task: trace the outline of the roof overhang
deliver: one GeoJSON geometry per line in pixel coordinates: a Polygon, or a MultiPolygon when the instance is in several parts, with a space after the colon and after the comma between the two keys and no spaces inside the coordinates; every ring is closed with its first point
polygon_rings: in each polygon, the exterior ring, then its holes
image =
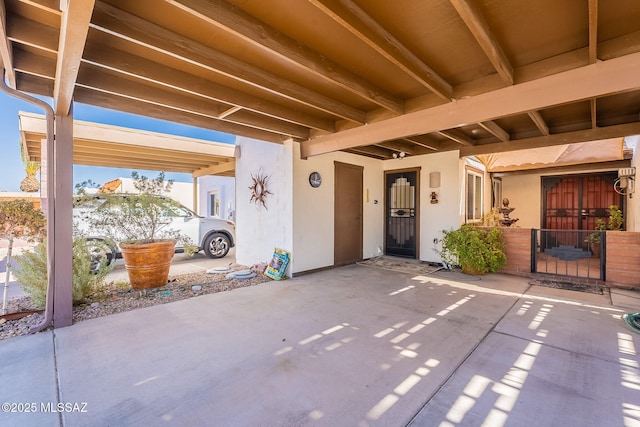
{"type": "Polygon", "coordinates": [[[544,0],[514,2],[510,0],[427,0],[411,2],[410,7],[399,7],[397,2],[365,0],[214,0],[0,0],[0,55],[8,83],[19,90],[52,98],[56,114],[65,115],[73,101],[277,143],[291,140],[300,142],[302,156],[311,156],[339,150],[380,159],[390,159],[400,150],[409,156],[456,150],[463,156],[533,148],[640,134],[640,29],[640,1],[544,0]]]}
{"type": "MultiPolygon", "coordinates": [[[[207,175],[235,176],[235,159],[236,145],[221,143],[129,128],[82,121],[74,121],[73,130],[73,163],[79,165],[123,168],[188,173],[195,177],[207,175]]],[[[21,141],[28,161],[41,161],[41,144],[45,140],[46,122],[44,115],[19,112],[19,123],[21,141]]]]}

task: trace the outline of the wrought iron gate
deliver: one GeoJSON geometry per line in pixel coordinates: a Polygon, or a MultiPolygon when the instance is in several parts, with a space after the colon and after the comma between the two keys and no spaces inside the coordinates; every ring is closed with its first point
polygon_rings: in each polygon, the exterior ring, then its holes
{"type": "Polygon", "coordinates": [[[531,271],[535,273],[541,273],[587,279],[606,280],[605,274],[606,256],[606,233],[601,231],[573,230],[554,230],[544,229],[538,230],[532,229],[532,260],[531,271]]]}
{"type": "Polygon", "coordinates": [[[417,182],[418,176],[418,171],[414,170],[386,174],[386,194],[385,198],[386,214],[386,247],[385,253],[389,255],[416,258],[417,252],[417,226],[418,186],[417,182]]]}

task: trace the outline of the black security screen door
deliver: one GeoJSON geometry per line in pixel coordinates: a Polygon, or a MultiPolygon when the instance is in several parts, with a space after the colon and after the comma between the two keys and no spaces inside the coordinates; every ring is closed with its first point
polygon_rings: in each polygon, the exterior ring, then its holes
{"type": "Polygon", "coordinates": [[[418,202],[417,181],[418,171],[405,171],[386,174],[385,195],[386,217],[386,248],[385,253],[389,255],[416,258],[417,236],[417,210],[418,202]]]}

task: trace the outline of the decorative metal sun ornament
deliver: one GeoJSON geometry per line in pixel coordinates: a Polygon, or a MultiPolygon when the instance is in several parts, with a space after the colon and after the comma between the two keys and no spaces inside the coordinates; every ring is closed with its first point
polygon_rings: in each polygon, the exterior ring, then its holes
{"type": "Polygon", "coordinates": [[[260,170],[255,175],[253,174],[251,175],[252,181],[252,185],[248,187],[251,191],[251,195],[250,202],[254,202],[258,206],[262,205],[266,210],[267,208],[265,202],[266,197],[272,193],[267,188],[268,179],[269,177],[260,170]]]}

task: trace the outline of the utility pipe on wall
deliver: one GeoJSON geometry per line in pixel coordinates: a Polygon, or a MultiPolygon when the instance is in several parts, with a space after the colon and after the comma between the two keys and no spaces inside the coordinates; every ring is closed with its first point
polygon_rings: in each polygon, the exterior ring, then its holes
{"type": "Polygon", "coordinates": [[[55,189],[54,181],[55,177],[53,165],[54,153],[53,141],[54,133],[54,112],[51,106],[44,101],[23,93],[6,85],[4,78],[5,70],[2,66],[1,70],[0,89],[6,94],[37,106],[45,110],[46,124],[47,174],[47,186],[48,190],[47,215],[47,276],[48,280],[46,294],[45,315],[42,322],[30,328],[30,333],[38,332],[49,326],[53,318],[54,273],[53,268],[54,249],[53,242],[55,218],[55,213],[53,199],[51,192],[55,189]]]}

